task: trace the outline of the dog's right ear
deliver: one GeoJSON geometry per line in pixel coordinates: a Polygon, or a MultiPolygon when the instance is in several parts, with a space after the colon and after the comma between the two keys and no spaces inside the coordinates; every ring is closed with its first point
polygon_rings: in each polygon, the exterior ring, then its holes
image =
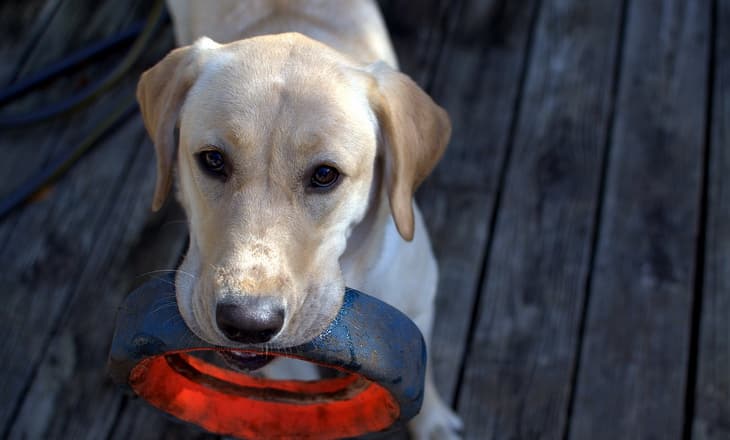
{"type": "Polygon", "coordinates": [[[207,51],[219,45],[209,38],[201,38],[192,45],[175,49],[153,67],[143,73],[139,82],[136,94],[145,126],[154,144],[157,158],[157,181],[152,206],[155,212],[163,205],[172,183],[172,170],[177,148],[175,144],[174,133],[181,109],[189,90],[196,81],[206,57],[204,56],[207,51]]]}

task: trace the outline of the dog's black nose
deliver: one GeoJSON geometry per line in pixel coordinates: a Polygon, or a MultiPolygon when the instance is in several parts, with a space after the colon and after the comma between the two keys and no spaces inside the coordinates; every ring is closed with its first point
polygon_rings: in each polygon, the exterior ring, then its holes
{"type": "Polygon", "coordinates": [[[283,327],[285,315],[281,301],[274,297],[267,297],[253,297],[237,298],[230,300],[223,300],[216,306],[216,320],[219,328],[227,338],[235,342],[252,344],[267,342],[283,327]]]}

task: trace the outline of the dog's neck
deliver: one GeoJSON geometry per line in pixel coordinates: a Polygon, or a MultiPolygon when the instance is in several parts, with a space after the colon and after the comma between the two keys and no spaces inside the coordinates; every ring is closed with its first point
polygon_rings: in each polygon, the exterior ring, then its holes
{"type": "Polygon", "coordinates": [[[372,2],[331,0],[285,0],[269,1],[247,0],[190,1],[182,0],[168,0],[175,25],[176,38],[179,45],[191,44],[200,36],[207,36],[220,43],[224,43],[260,35],[288,32],[299,32],[323,43],[363,63],[370,63],[381,60],[397,69],[397,61],[385,27],[376,5],[372,2]]]}
{"type": "MultiPolygon", "coordinates": [[[[365,292],[387,302],[413,317],[427,316],[432,306],[429,301],[419,302],[408,301],[409,296],[401,293],[416,290],[422,292],[424,298],[432,298],[438,281],[438,272],[426,231],[425,225],[417,206],[413,205],[415,233],[412,242],[406,242],[400,235],[396,227],[391,211],[387,189],[379,177],[371,193],[371,198],[366,215],[353,229],[348,239],[346,250],[340,259],[340,265],[346,286],[365,292]],[[405,273],[412,276],[403,278],[405,273]]],[[[430,330],[430,324],[422,323],[424,332],[430,330]]]]}
{"type": "Polygon", "coordinates": [[[374,168],[373,183],[371,188],[367,211],[364,217],[358,224],[354,226],[348,240],[346,249],[340,260],[343,275],[347,286],[356,289],[362,289],[366,282],[366,278],[375,261],[379,259],[383,251],[388,223],[393,221],[385,187],[382,183],[382,160],[377,160],[374,168]]]}

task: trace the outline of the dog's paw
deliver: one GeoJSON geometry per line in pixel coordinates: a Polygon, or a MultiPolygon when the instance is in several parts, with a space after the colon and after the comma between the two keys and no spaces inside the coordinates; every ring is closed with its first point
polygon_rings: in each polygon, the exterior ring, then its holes
{"type": "Polygon", "coordinates": [[[462,438],[461,433],[463,426],[461,419],[447,406],[437,398],[437,400],[429,402],[425,401],[421,411],[413,420],[409,422],[409,431],[413,440],[458,440],[462,438]]]}

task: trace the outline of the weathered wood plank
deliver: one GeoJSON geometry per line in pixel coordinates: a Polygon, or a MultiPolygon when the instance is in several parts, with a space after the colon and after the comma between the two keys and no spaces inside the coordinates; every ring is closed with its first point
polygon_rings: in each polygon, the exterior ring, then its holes
{"type": "MultiPolygon", "coordinates": [[[[119,5],[108,4],[100,5],[94,0],[64,0],[58,8],[53,7],[55,12],[37,44],[19,70],[21,76],[38,71],[46,65],[87,44],[94,38],[118,32],[140,17],[139,0],[120,11],[119,5]],[[89,22],[98,22],[101,28],[93,28],[89,22]]],[[[98,121],[93,118],[76,118],[72,127],[68,118],[53,118],[47,121],[28,126],[0,130],[0,141],[6,158],[0,162],[0,175],[4,176],[0,183],[0,194],[5,194],[19,185],[23,180],[32,175],[55,154],[75,142],[98,121]]],[[[96,65],[87,68],[72,76],[59,78],[50,85],[0,110],[0,115],[19,114],[39,108],[48,103],[54,103],[76,93],[90,81],[109,70],[108,65],[96,65]]],[[[10,8],[2,13],[3,20],[11,20],[14,13],[33,17],[33,11],[43,11],[55,2],[50,0],[44,5],[35,1],[27,3],[33,6],[32,10],[10,8]]],[[[27,40],[16,41],[12,35],[8,39],[17,45],[1,49],[0,54],[8,62],[21,57],[16,46],[27,46],[27,40]]],[[[22,37],[28,39],[33,29],[21,33],[22,37]]],[[[11,70],[16,68],[9,62],[11,70]]],[[[33,27],[28,23],[23,26],[33,27]]],[[[10,224],[16,219],[9,219],[10,224]]],[[[7,227],[4,223],[3,230],[7,227]]]]}
{"type": "MultiPolygon", "coordinates": [[[[60,55],[73,52],[102,38],[123,30],[135,21],[142,19],[148,7],[139,8],[146,2],[135,1],[129,2],[124,9],[109,2],[94,2],[86,0],[62,0],[61,3],[38,43],[35,50],[31,52],[26,62],[18,72],[19,78],[31,73],[42,67],[57,61],[60,55]]],[[[53,7],[54,1],[47,1],[43,8],[53,7]]]]}
{"type": "Polygon", "coordinates": [[[730,143],[730,1],[720,0],[716,2],[715,19],[714,81],[712,85],[711,140],[709,156],[708,197],[703,284],[699,343],[698,373],[694,398],[695,412],[692,424],[692,434],[695,439],[714,439],[718,440],[730,438],[730,318],[730,234],[730,151],[728,147],[730,143]]]}
{"type": "Polygon", "coordinates": [[[453,31],[447,40],[432,87],[433,97],[449,111],[453,126],[451,142],[441,163],[418,194],[418,201],[429,229],[439,265],[440,281],[436,304],[436,315],[430,356],[433,362],[436,385],[447,401],[453,401],[457,391],[460,364],[466,349],[472,311],[476,298],[488,235],[506,151],[521,74],[525,62],[526,46],[536,3],[531,1],[493,3],[491,9],[483,9],[484,2],[470,1],[464,3],[453,31]],[[477,29],[462,24],[466,18],[490,24],[477,29]]]}
{"type": "Polygon", "coordinates": [[[106,160],[84,161],[74,169],[74,173],[86,173],[75,179],[69,178],[60,183],[53,197],[38,203],[18,214],[20,219],[0,256],[0,260],[8,272],[3,277],[3,283],[8,289],[5,296],[9,308],[3,313],[3,322],[0,326],[0,335],[9,342],[0,346],[0,350],[8,361],[0,385],[11,404],[2,406],[3,423],[12,423],[13,411],[28,397],[24,395],[35,378],[35,372],[44,354],[48,351],[53,333],[64,331],[61,320],[77,281],[90,254],[107,213],[102,211],[113,207],[111,195],[107,193],[119,183],[129,159],[126,154],[107,155],[106,160]],[[27,236],[36,236],[30,244],[27,236]]]}
{"type": "MultiPolygon", "coordinates": [[[[48,0],[43,7],[35,5],[40,11],[35,25],[43,21],[43,14],[52,15],[37,44],[32,45],[27,41],[17,42],[14,49],[8,47],[8,55],[18,59],[22,64],[10,66],[8,76],[16,73],[19,80],[36,73],[67,55],[87,46],[101,38],[112,35],[125,29],[132,23],[143,18],[140,12],[144,13],[147,8],[143,6],[146,2],[137,0],[128,3],[126,8],[122,9],[119,5],[112,2],[96,2],[89,0],[61,0],[59,5],[47,13],[43,12],[52,7],[56,0],[48,0]],[[26,57],[24,52],[26,45],[35,48],[26,57]],[[21,46],[23,53],[15,54],[21,46]]],[[[2,109],[3,115],[7,112],[16,114],[37,108],[39,102],[54,103],[71,95],[76,91],[110,71],[109,64],[97,63],[81,69],[73,75],[60,77],[54,80],[52,85],[43,87],[27,99],[23,98],[2,109]]],[[[115,64],[116,58],[110,57],[111,62],[115,64]]],[[[7,12],[11,18],[14,9],[7,12]]],[[[23,34],[32,33],[32,28],[23,34]]],[[[31,35],[23,35],[27,40],[31,35]]]]}
{"type": "MultiPolygon", "coordinates": [[[[111,424],[114,418],[107,417],[89,421],[80,410],[77,395],[86,393],[90,389],[101,389],[104,384],[104,356],[96,356],[95,345],[107,346],[112,330],[113,315],[120,298],[119,292],[107,288],[107,284],[114,281],[119,263],[110,259],[120,247],[114,241],[125,232],[118,229],[139,228],[145,223],[130,212],[128,204],[116,197],[123,190],[117,182],[106,188],[110,193],[107,200],[101,201],[107,206],[103,219],[109,223],[103,227],[91,224],[89,229],[97,233],[90,245],[88,259],[71,263],[73,271],[81,271],[74,278],[74,284],[66,287],[69,291],[60,307],[62,315],[57,323],[52,323],[55,334],[45,341],[43,347],[49,348],[48,352],[42,351],[37,373],[32,371],[31,384],[23,400],[18,416],[12,422],[11,438],[33,437],[29,433],[36,432],[41,437],[65,438],[49,432],[50,423],[62,413],[64,423],[72,424],[83,421],[88,432],[98,432],[94,425],[98,423],[111,424]],[[94,293],[79,304],[77,290],[83,287],[87,277],[94,277],[94,284],[88,288],[94,293]],[[79,316],[70,316],[65,310],[79,306],[84,312],[79,316]],[[87,326],[88,322],[99,317],[105,318],[101,325],[87,326]],[[72,413],[63,410],[65,406],[72,403],[78,405],[72,413]],[[53,347],[63,347],[62,355],[54,354],[53,347]],[[39,413],[38,408],[46,404],[49,408],[48,412],[39,413]],[[93,383],[89,383],[89,375],[97,375],[93,383]],[[82,331],[74,327],[84,326],[82,331]]],[[[111,141],[121,141],[123,148],[139,154],[142,137],[141,123],[135,121],[115,136],[111,141]]],[[[99,151],[88,158],[88,165],[105,165],[98,156],[115,157],[106,151],[99,151]]],[[[120,398],[116,395],[115,402],[106,402],[100,399],[93,399],[86,402],[98,409],[117,404],[120,398]]],[[[80,181],[75,173],[85,171],[80,164],[69,176],[69,180],[80,181]]],[[[149,184],[145,181],[134,184],[132,188],[149,188],[149,184]]],[[[126,180],[127,169],[117,179],[126,180]]],[[[116,412],[112,406],[111,413],[116,412]]]]}
{"type": "Polygon", "coordinates": [[[703,163],[706,96],[706,83],[709,48],[710,1],[632,1],[629,8],[619,91],[612,137],[603,211],[592,277],[570,434],[574,438],[681,438],[683,429],[684,400],[690,342],[691,314],[703,163]]]}
{"type": "Polygon", "coordinates": [[[26,63],[24,59],[32,50],[33,45],[40,40],[47,29],[48,25],[55,17],[62,0],[31,0],[19,2],[0,2],[0,29],[3,29],[3,37],[0,41],[0,53],[4,62],[0,64],[0,86],[4,86],[14,81],[16,75],[26,63]]]}
{"type": "Polygon", "coordinates": [[[467,438],[560,438],[566,420],[575,350],[588,270],[593,223],[612,98],[613,72],[620,32],[621,8],[614,0],[588,2],[571,0],[541,2],[514,141],[488,263],[473,339],[468,349],[458,408],[465,421],[467,438]]]}
{"type": "MultiPolygon", "coordinates": [[[[107,356],[118,306],[131,290],[150,276],[157,276],[174,267],[182,251],[187,231],[184,217],[177,204],[171,204],[163,215],[150,216],[149,199],[154,183],[154,162],[150,161],[151,145],[143,140],[146,136],[138,119],[136,128],[139,135],[137,153],[123,183],[118,186],[114,206],[108,214],[110,220],[100,232],[96,246],[76,286],[63,327],[66,332],[72,334],[77,347],[77,363],[75,376],[64,382],[59,395],[64,397],[58,401],[47,433],[48,437],[83,439],[108,438],[126,408],[121,405],[126,397],[110,381],[105,370],[107,356]],[[93,315],[88,313],[88,306],[95,302],[93,315]]],[[[157,425],[143,426],[151,435],[160,435],[169,428],[170,420],[162,417],[157,425]]],[[[128,139],[121,137],[111,148],[127,148],[128,139]]]]}
{"type": "Polygon", "coordinates": [[[416,3],[406,0],[379,0],[379,4],[399,60],[400,69],[410,75],[423,87],[428,88],[435,71],[444,42],[451,30],[453,21],[458,15],[458,11],[463,0],[454,1],[442,0],[423,0],[416,3]]]}
{"type": "MultiPolygon", "coordinates": [[[[16,431],[10,424],[30,408],[23,402],[38,400],[39,419],[53,415],[53,397],[45,394],[57,394],[69,376],[69,368],[79,366],[77,360],[56,356],[49,344],[54,334],[58,335],[60,346],[68,346],[69,340],[63,324],[63,316],[78,280],[104,227],[105,209],[114,204],[115,185],[120,184],[135,153],[141,137],[142,127],[138,124],[133,135],[128,132],[124,148],[104,152],[103,147],[83,160],[68,178],[58,184],[51,198],[40,201],[14,214],[0,225],[0,240],[3,244],[0,256],[4,269],[0,277],[4,284],[6,305],[0,330],[3,340],[0,350],[5,360],[0,383],[4,398],[0,410],[0,425],[6,435],[16,431]],[[48,361],[44,364],[39,362],[47,354],[48,361]],[[136,137],[138,143],[129,142],[136,137]]],[[[120,96],[130,96],[134,86],[133,79],[118,91],[102,99],[94,109],[60,120],[23,129],[9,130],[0,134],[6,160],[1,163],[7,179],[2,180],[3,192],[15,187],[23,177],[34,172],[53,155],[78,141],[98,120],[97,115],[102,115],[118,104],[120,96]]],[[[100,14],[101,26],[109,33],[125,27],[138,11],[133,6],[117,4],[117,11],[112,11],[109,6],[94,8],[90,1],[65,1],[61,9],[86,19],[87,28],[91,29],[92,13],[100,14]]],[[[47,33],[44,38],[77,41],[77,33],[59,25],[59,34],[47,33]]],[[[73,87],[65,89],[60,85],[53,90],[65,96],[73,92],[73,87]]],[[[30,432],[39,433],[45,426],[38,420],[30,432]]],[[[36,58],[32,56],[27,69],[36,69],[36,58]]],[[[63,47],[51,44],[59,57],[63,47]]],[[[42,40],[37,50],[47,50],[42,40]]]]}
{"type": "MultiPolygon", "coordinates": [[[[561,436],[579,316],[581,310],[606,125],[618,16],[616,2],[586,5],[578,1],[543,5],[502,202],[495,208],[500,186],[500,167],[511,142],[510,130],[533,1],[431,1],[412,16],[404,15],[414,4],[397,0],[383,1],[391,6],[389,23],[401,21],[393,32],[404,70],[418,79],[453,116],[454,137],[446,158],[418,195],[440,263],[441,279],[433,352],[438,385],[446,397],[459,396],[459,407],[467,422],[467,438],[543,436],[561,436]],[[455,370],[463,353],[486,243],[494,239],[474,341],[470,346],[460,397],[455,370]],[[501,206],[495,236],[490,238],[488,221],[501,206]]],[[[2,368],[22,380],[27,394],[16,406],[12,425],[3,431],[11,437],[92,438],[210,438],[191,427],[174,424],[139,400],[127,400],[106,380],[103,367],[117,303],[139,281],[137,274],[169,265],[184,232],[169,232],[145,216],[154,164],[149,146],[139,146],[143,131],[137,120],[128,125],[57,187],[52,195],[0,226],[0,261],[7,269],[0,279],[26,286],[9,294],[10,300],[0,317],[10,328],[30,315],[32,322],[18,325],[16,341],[0,342],[0,352],[14,363],[2,368]],[[44,335],[35,334],[36,327],[56,329],[44,335]],[[119,171],[96,170],[124,163],[119,171]],[[116,161],[103,157],[112,147],[116,161]],[[44,230],[38,241],[26,238],[44,230]],[[125,224],[107,219],[126,218],[125,224]]],[[[695,435],[722,439],[727,435],[728,357],[727,304],[722,274],[727,250],[722,246],[726,214],[723,205],[710,213],[708,236],[707,264],[704,315],[713,314],[713,322],[704,321],[695,435]]],[[[70,144],[95,120],[81,115],[63,124],[50,123],[48,133],[0,133],[0,143],[11,152],[0,163],[0,175],[20,177],[61,147],[70,144]],[[38,154],[29,159],[22,149],[38,154]]],[[[722,204],[724,173],[730,166],[721,147],[726,124],[715,122],[712,167],[716,194],[710,207],[722,204]]],[[[633,175],[665,152],[651,151],[628,170],[616,171],[615,150],[609,180],[633,175]]],[[[616,185],[616,198],[631,190],[630,186],[616,185]]],[[[723,112],[721,98],[716,98],[716,120],[723,112]]],[[[0,382],[4,395],[12,380],[0,382]]],[[[4,177],[1,188],[14,186],[4,177]]],[[[681,231],[682,243],[691,231],[681,231]]]]}
{"type": "Polygon", "coordinates": [[[178,440],[182,439],[189,440],[213,440],[221,437],[205,432],[201,429],[190,425],[171,421],[169,417],[138,399],[130,399],[124,409],[124,413],[110,438],[112,440],[178,440]]]}

